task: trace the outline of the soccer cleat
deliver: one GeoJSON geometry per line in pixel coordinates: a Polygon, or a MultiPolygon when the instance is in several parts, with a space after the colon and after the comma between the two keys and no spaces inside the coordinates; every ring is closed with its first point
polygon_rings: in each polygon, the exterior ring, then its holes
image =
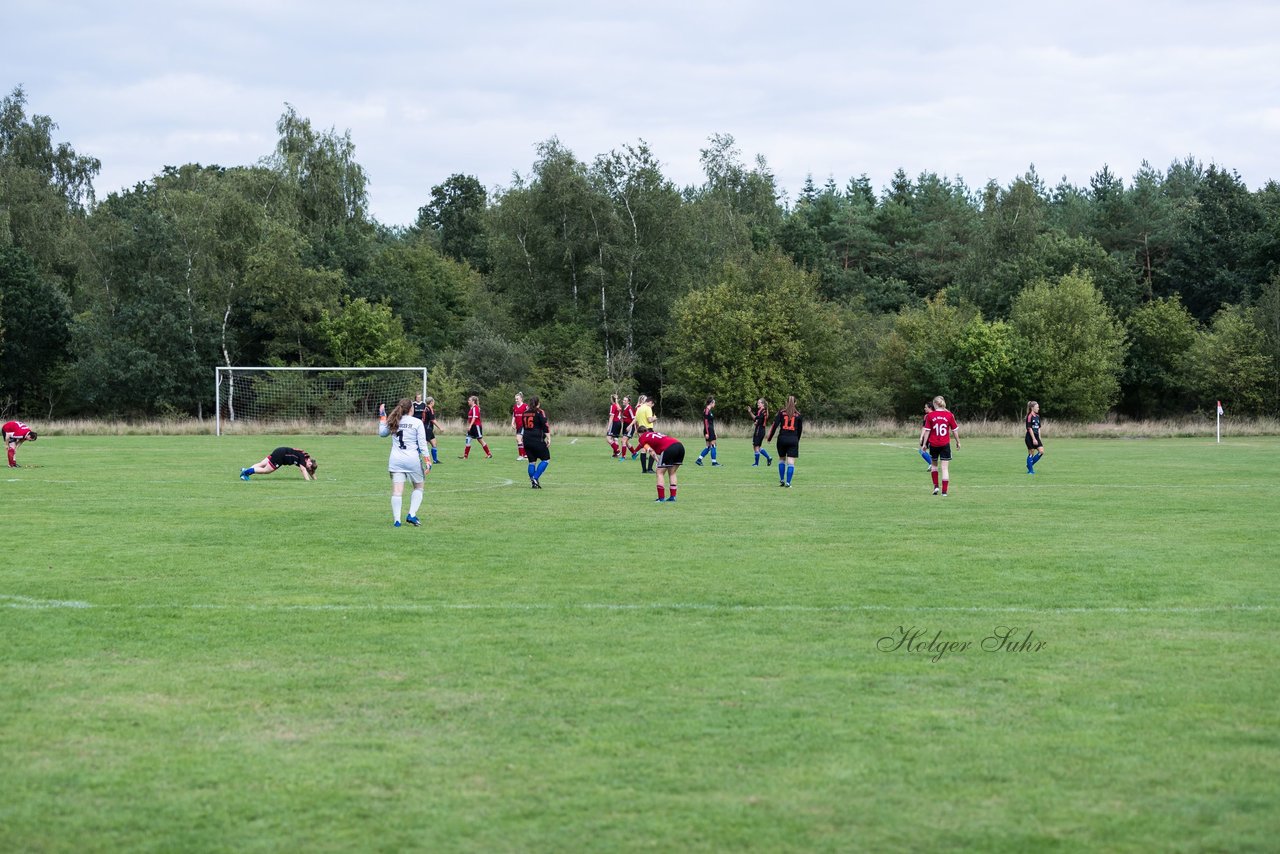
{"type": "Polygon", "coordinates": [[[713,461],[712,463],[712,467],[719,467],[722,465],[717,461],[713,461]]]}
{"type": "Polygon", "coordinates": [[[939,487],[934,487],[933,491],[932,492],[933,495],[938,495],[942,492],[941,491],[939,487]]]}
{"type": "Polygon", "coordinates": [[[405,520],[407,524],[417,527],[421,527],[421,520],[416,516],[408,515],[405,520]]]}
{"type": "Polygon", "coordinates": [[[631,455],[631,459],[633,460],[637,459],[638,455],[638,450],[637,452],[633,452],[631,455]]]}
{"type": "Polygon", "coordinates": [[[782,488],[786,488],[787,484],[786,485],[785,481],[780,481],[779,486],[782,488]]]}
{"type": "Polygon", "coordinates": [[[392,526],[397,528],[401,527],[401,523],[399,520],[395,520],[392,526]]]}
{"type": "Polygon", "coordinates": [[[945,492],[941,493],[942,497],[947,497],[949,493],[945,492]]]}
{"type": "Polygon", "coordinates": [[[663,498],[660,497],[655,499],[656,504],[657,503],[664,503],[667,499],[663,498]]]}
{"type": "Polygon", "coordinates": [[[671,496],[665,499],[665,501],[669,503],[677,501],[676,500],[676,496],[671,496]]]}
{"type": "Polygon", "coordinates": [[[699,466],[703,466],[703,461],[701,457],[699,457],[699,458],[695,460],[695,464],[699,466]]]}
{"type": "Polygon", "coordinates": [[[252,469],[243,469],[240,474],[240,478],[245,481],[249,481],[252,473],[252,469]]]}
{"type": "Polygon", "coordinates": [[[751,467],[759,467],[759,463],[757,462],[755,463],[753,463],[751,467]]]}
{"type": "Polygon", "coordinates": [[[785,488],[792,488],[792,484],[788,482],[786,483],[784,483],[785,488]]]}

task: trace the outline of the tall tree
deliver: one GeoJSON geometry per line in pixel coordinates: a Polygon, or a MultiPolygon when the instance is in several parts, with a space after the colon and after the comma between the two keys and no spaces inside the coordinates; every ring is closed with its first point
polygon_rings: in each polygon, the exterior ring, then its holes
{"type": "Polygon", "coordinates": [[[1038,400],[1045,410],[1063,418],[1094,419],[1103,416],[1116,401],[1126,345],[1124,330],[1105,303],[1101,293],[1087,274],[1067,274],[1054,282],[1040,280],[1018,294],[1013,304],[1010,319],[1016,338],[1017,362],[1022,372],[1021,389],[1025,396],[1038,400]]]}
{"type": "Polygon", "coordinates": [[[454,174],[441,184],[431,187],[431,201],[420,209],[417,225],[419,229],[429,229],[438,236],[441,252],[448,258],[467,263],[483,274],[489,271],[487,220],[487,192],[477,178],[468,175],[454,174]]]}

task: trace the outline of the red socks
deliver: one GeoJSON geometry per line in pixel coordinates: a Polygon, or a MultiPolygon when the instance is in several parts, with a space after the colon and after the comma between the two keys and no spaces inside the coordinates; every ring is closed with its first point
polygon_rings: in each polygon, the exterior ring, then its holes
{"type": "Polygon", "coordinates": [[[665,491],[663,485],[657,485],[657,492],[658,500],[663,500],[665,497],[665,491]]]}
{"type": "Polygon", "coordinates": [[[939,485],[939,473],[936,471],[931,472],[934,487],[937,488],[939,485]]]}

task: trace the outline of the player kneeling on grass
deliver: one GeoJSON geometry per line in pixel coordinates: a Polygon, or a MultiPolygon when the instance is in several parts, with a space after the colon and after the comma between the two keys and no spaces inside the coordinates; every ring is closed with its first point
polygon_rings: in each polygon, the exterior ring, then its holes
{"type": "Polygon", "coordinates": [[[637,440],[637,448],[652,458],[656,475],[657,501],[675,502],[677,490],[677,470],[684,461],[685,448],[678,440],[654,431],[650,430],[640,434],[637,440]],[[669,487],[669,495],[664,496],[669,487]]]}
{"type": "Polygon", "coordinates": [[[248,481],[253,474],[264,474],[274,472],[280,467],[286,465],[294,465],[299,467],[305,480],[314,480],[318,464],[315,459],[305,452],[299,449],[286,447],[278,447],[260,462],[249,468],[242,469],[240,475],[242,480],[248,481]]]}
{"type": "Polygon", "coordinates": [[[30,429],[25,423],[16,420],[7,422],[3,426],[3,437],[7,447],[8,467],[13,468],[21,467],[16,463],[16,450],[19,445],[27,441],[35,442],[38,438],[36,432],[30,429]]]}
{"type": "Polygon", "coordinates": [[[392,484],[391,507],[394,527],[402,527],[400,518],[403,504],[403,489],[406,478],[414,484],[408,514],[404,520],[409,524],[419,528],[421,522],[417,515],[423,498],[424,474],[431,469],[429,447],[425,437],[425,427],[421,420],[412,416],[412,401],[406,398],[399,401],[379,428],[379,435],[392,438],[388,469],[392,484]]]}

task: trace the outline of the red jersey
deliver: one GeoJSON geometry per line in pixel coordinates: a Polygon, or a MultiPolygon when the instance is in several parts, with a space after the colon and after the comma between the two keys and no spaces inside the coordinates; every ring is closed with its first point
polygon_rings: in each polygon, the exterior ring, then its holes
{"type": "MultiPolygon", "coordinates": [[[[513,405],[512,410],[512,422],[517,430],[522,429],[522,423],[521,416],[530,409],[526,403],[513,405]]],[[[477,415],[477,424],[479,422],[477,415]]]]}
{"type": "Polygon", "coordinates": [[[673,445],[678,443],[678,440],[655,431],[647,431],[638,435],[636,448],[642,448],[648,446],[660,455],[673,445]]]}
{"type": "Polygon", "coordinates": [[[621,418],[624,426],[629,426],[635,421],[635,409],[629,404],[621,410],[621,418]]]}
{"type": "Polygon", "coordinates": [[[7,441],[13,439],[21,439],[25,438],[30,434],[31,430],[25,423],[18,421],[9,421],[4,424],[2,430],[4,439],[7,441]]]}
{"type": "Polygon", "coordinates": [[[611,423],[614,422],[618,422],[622,421],[622,410],[618,403],[613,403],[610,407],[609,419],[611,423]]]}
{"type": "Polygon", "coordinates": [[[950,411],[943,409],[934,411],[925,416],[924,425],[928,431],[928,444],[932,447],[941,447],[950,444],[951,432],[958,428],[956,420],[950,411]]]}
{"type": "Polygon", "coordinates": [[[470,407],[468,411],[468,426],[482,426],[481,410],[478,404],[470,407]]]}

